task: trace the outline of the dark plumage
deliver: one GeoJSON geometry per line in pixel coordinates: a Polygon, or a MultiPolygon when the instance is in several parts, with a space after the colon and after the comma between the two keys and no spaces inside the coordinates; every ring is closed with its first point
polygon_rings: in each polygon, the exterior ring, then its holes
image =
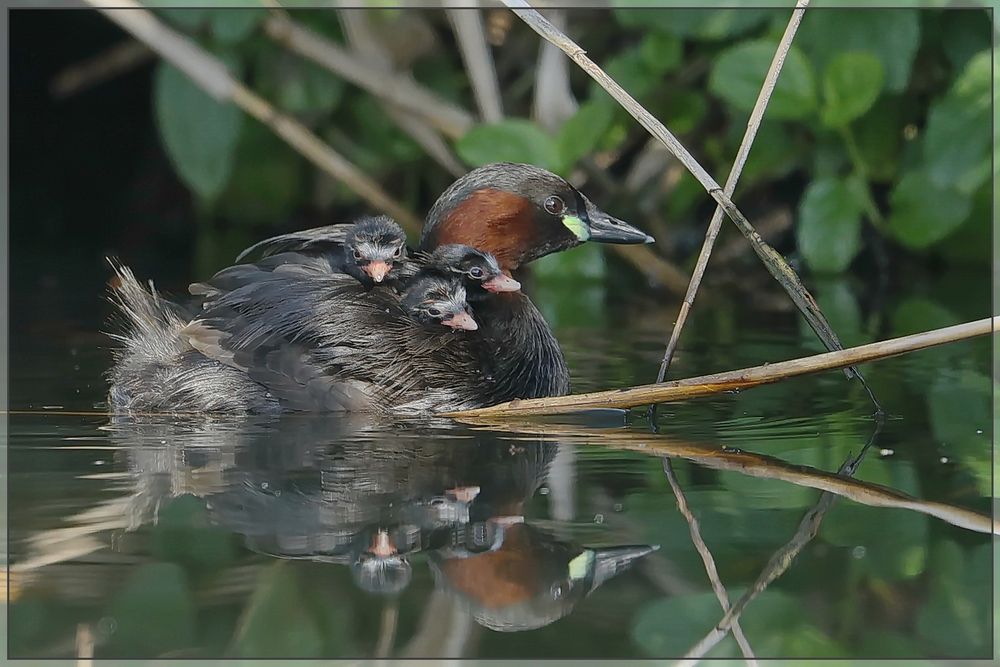
{"type": "Polygon", "coordinates": [[[237,258],[239,262],[256,253],[260,253],[262,260],[277,255],[291,251],[310,256],[321,256],[329,260],[332,270],[346,272],[370,289],[375,283],[387,282],[392,283],[399,279],[407,257],[405,232],[391,217],[383,215],[362,218],[354,223],[339,224],[286,234],[266,239],[242,251],[237,258]]]}
{"type": "Polygon", "coordinates": [[[461,278],[457,277],[426,274],[414,278],[404,291],[401,303],[403,310],[412,318],[422,324],[430,326],[444,326],[463,330],[474,331],[478,329],[478,325],[472,315],[466,299],[466,289],[461,278]]]}
{"type": "Polygon", "coordinates": [[[495,256],[461,244],[448,244],[437,248],[431,253],[420,258],[425,269],[444,275],[461,276],[468,291],[468,298],[472,301],[477,301],[487,297],[489,293],[519,291],[520,283],[501,270],[495,256]]]}
{"type": "Polygon", "coordinates": [[[561,178],[530,165],[496,164],[477,169],[455,182],[433,207],[424,228],[420,258],[406,262],[400,235],[376,235],[396,224],[384,217],[281,236],[258,243],[240,256],[259,251],[264,255],[258,262],[227,267],[209,281],[192,285],[191,291],[202,300],[200,313],[188,316],[178,307],[143,289],[128,271],[123,269],[116,297],[128,321],[111,377],[110,403],[115,410],[138,411],[186,410],[240,412],[369,410],[383,412],[442,412],[483,406],[514,399],[564,394],[569,391],[569,375],[561,350],[545,320],[509,273],[527,261],[590,239],[618,243],[646,242],[650,237],[601,211],[561,178]],[[460,331],[430,324],[470,325],[468,321],[435,313],[410,288],[432,292],[433,276],[453,292],[446,301],[455,302],[459,286],[473,303],[478,331],[460,331]],[[361,259],[375,254],[370,247],[393,248],[391,258],[399,276],[387,286],[360,283],[348,269],[355,248],[366,248],[361,259]]]}

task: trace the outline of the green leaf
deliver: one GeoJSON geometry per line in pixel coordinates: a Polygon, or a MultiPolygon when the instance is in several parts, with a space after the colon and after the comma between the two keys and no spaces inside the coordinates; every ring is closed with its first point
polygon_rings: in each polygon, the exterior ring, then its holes
{"type": "Polygon", "coordinates": [[[303,179],[303,160],[296,152],[264,126],[255,123],[247,126],[242,133],[236,153],[236,162],[228,185],[218,200],[219,212],[240,224],[272,224],[276,220],[288,219],[302,195],[303,179]]]}
{"type": "Polygon", "coordinates": [[[208,20],[210,15],[213,10],[206,7],[189,7],[185,8],[175,7],[157,7],[164,4],[174,4],[169,0],[151,0],[145,3],[148,7],[155,9],[156,13],[162,16],[169,22],[189,32],[198,31],[208,20]]]}
{"type": "MultiPolygon", "coordinates": [[[[759,129],[753,146],[746,161],[741,182],[746,186],[762,179],[776,179],[787,175],[799,165],[802,154],[801,145],[796,136],[785,123],[764,120],[759,129]]],[[[740,138],[733,140],[738,144],[742,137],[743,128],[740,128],[740,138]]]]}
{"type": "Polygon", "coordinates": [[[892,192],[890,198],[892,210],[888,225],[893,236],[906,246],[915,249],[925,248],[946,237],[956,230],[971,210],[971,197],[954,189],[940,186],[933,182],[925,171],[915,171],[904,175],[892,192]]]}
{"type": "Polygon", "coordinates": [[[210,523],[202,501],[191,495],[184,495],[173,499],[159,510],[157,523],[151,529],[151,553],[161,560],[172,561],[196,571],[208,571],[217,570],[235,560],[236,552],[230,533],[210,523]]]}
{"type": "Polygon", "coordinates": [[[644,62],[650,70],[662,74],[671,71],[681,64],[683,57],[683,45],[680,39],[667,33],[652,32],[643,39],[639,48],[639,52],[644,62]]]}
{"type": "MultiPolygon", "coordinates": [[[[648,65],[640,49],[636,47],[622,51],[610,59],[605,66],[605,72],[634,98],[639,99],[646,97],[660,81],[660,75],[648,65]]],[[[607,92],[594,81],[590,85],[590,99],[610,98],[607,92]]]]}
{"type": "Polygon", "coordinates": [[[684,135],[694,131],[708,110],[708,106],[705,95],[685,90],[680,90],[671,93],[664,103],[662,111],[662,116],[665,123],[675,135],[684,135]]]}
{"type": "Polygon", "coordinates": [[[923,139],[924,161],[929,178],[939,187],[954,187],[963,192],[970,193],[988,180],[991,155],[992,107],[991,55],[988,50],[973,57],[946,96],[934,103],[928,115],[927,128],[923,139]]]}
{"type": "Polygon", "coordinates": [[[556,141],[561,166],[565,169],[569,169],[581,158],[593,152],[613,121],[615,111],[614,106],[603,99],[589,101],[580,106],[576,113],[563,124],[559,131],[556,141]]]}
{"type": "MultiPolygon", "coordinates": [[[[817,281],[815,291],[817,303],[844,345],[850,347],[871,342],[871,337],[867,334],[856,296],[847,283],[846,276],[840,275],[817,281]]],[[[808,345],[818,351],[826,350],[805,322],[800,321],[800,328],[808,345]]]]}
{"type": "MultiPolygon", "coordinates": [[[[757,40],[743,43],[728,49],[717,57],[709,77],[709,88],[717,96],[723,99],[739,111],[748,112],[752,110],[776,50],[776,43],[768,40],[757,40]]],[[[793,46],[788,52],[783,68],[768,106],[767,114],[772,119],[800,119],[808,117],[815,109],[817,103],[814,77],[811,67],[799,50],[793,46]]]]}
{"type": "Polygon", "coordinates": [[[982,8],[968,9],[950,9],[939,16],[942,24],[942,46],[946,56],[954,68],[961,70],[975,54],[991,47],[991,23],[989,14],[982,8]]]}
{"type": "Polygon", "coordinates": [[[159,131],[168,155],[178,174],[187,185],[204,199],[212,199],[225,187],[232,169],[234,153],[243,119],[242,112],[232,104],[218,102],[199,88],[180,71],[165,63],[161,63],[155,75],[154,88],[154,103],[159,131]]]}
{"type": "Polygon", "coordinates": [[[264,8],[243,7],[225,9],[211,9],[208,18],[213,36],[222,44],[234,44],[240,42],[251,35],[259,24],[267,16],[264,8]]]}
{"type": "Polygon", "coordinates": [[[870,179],[877,182],[890,182],[896,177],[902,136],[902,103],[899,97],[887,98],[883,96],[875,103],[874,107],[852,124],[852,130],[861,158],[865,165],[870,179]]]}
{"type": "Polygon", "coordinates": [[[934,653],[958,657],[987,659],[991,658],[990,645],[990,587],[983,585],[991,579],[992,563],[990,545],[984,545],[967,557],[963,549],[950,540],[937,543],[931,555],[931,595],[918,614],[916,629],[919,636],[929,643],[934,653]]]}
{"type": "Polygon", "coordinates": [[[521,162],[532,164],[548,169],[559,168],[559,154],[554,140],[537,126],[529,121],[518,119],[512,119],[493,124],[476,126],[469,131],[456,143],[456,149],[459,155],[465,162],[474,167],[498,161],[521,162]]]}
{"type": "Polygon", "coordinates": [[[890,319],[892,336],[903,336],[955,325],[962,321],[957,315],[942,305],[932,300],[918,296],[910,296],[901,302],[892,313],[890,319]]]}
{"type": "Polygon", "coordinates": [[[837,55],[826,68],[823,81],[824,102],[821,115],[823,123],[831,127],[840,127],[865,114],[873,105],[881,92],[884,81],[884,72],[880,61],[872,54],[865,52],[850,52],[837,55]]]}
{"type": "Polygon", "coordinates": [[[870,508],[848,502],[840,501],[833,505],[820,527],[820,536],[831,544],[849,549],[862,571],[889,580],[896,580],[913,578],[923,572],[926,564],[927,543],[929,526],[927,516],[909,510],[897,509],[878,510],[877,517],[870,508]]]}
{"type": "MultiPolygon", "coordinates": [[[[682,37],[703,40],[715,40],[730,39],[743,34],[759,26],[775,14],[772,10],[748,8],[678,9],[668,8],[651,9],[630,7],[619,7],[614,10],[615,17],[622,26],[661,31],[682,37]]],[[[626,4],[633,4],[629,0],[625,0],[626,4]]]]}
{"type": "Polygon", "coordinates": [[[325,114],[333,111],[342,98],[345,87],[344,81],[323,68],[308,62],[273,62],[275,66],[270,68],[271,83],[276,89],[277,100],[282,109],[297,114],[308,113],[325,114]]]}
{"type": "Polygon", "coordinates": [[[115,656],[156,656],[168,651],[191,646],[195,633],[195,608],[183,570],[175,564],[163,563],[149,563],[137,567],[126,580],[121,590],[114,596],[107,614],[115,623],[116,630],[108,639],[108,650],[115,656]]]}
{"type": "Polygon", "coordinates": [[[941,254],[956,265],[967,263],[977,263],[988,265],[992,257],[992,227],[992,183],[986,183],[974,193],[972,210],[957,232],[951,235],[939,245],[941,254]]]}
{"type": "Polygon", "coordinates": [[[920,42],[920,25],[918,9],[833,9],[825,8],[820,11],[807,12],[795,41],[810,58],[817,69],[823,71],[838,54],[849,51],[871,51],[881,60],[885,75],[885,88],[891,92],[902,92],[908,84],[913,61],[920,42]]]}
{"type": "Polygon", "coordinates": [[[304,592],[294,570],[297,564],[281,561],[275,561],[259,575],[256,588],[250,600],[235,641],[236,653],[242,657],[316,658],[322,656],[324,640],[318,620],[303,603],[304,592]]]}
{"type": "Polygon", "coordinates": [[[798,246],[805,260],[813,270],[821,272],[838,272],[846,269],[860,249],[861,207],[848,183],[842,179],[828,178],[815,181],[807,188],[799,207],[798,246]]]}
{"type": "MultiPolygon", "coordinates": [[[[740,622],[749,642],[758,655],[792,655],[806,657],[837,657],[845,655],[845,651],[808,620],[808,616],[803,614],[801,601],[789,594],[772,588],[761,593],[748,604],[740,622]]],[[[660,658],[681,656],[715,626],[723,615],[715,595],[709,592],[675,596],[655,601],[640,608],[632,628],[632,639],[647,656],[660,658]]],[[[711,658],[732,658],[740,656],[735,642],[730,635],[706,655],[711,658]]],[[[745,593],[743,589],[729,588],[730,601],[734,603],[745,593]]]]}
{"type": "Polygon", "coordinates": [[[934,437],[945,444],[954,444],[971,439],[990,429],[992,417],[991,406],[992,383],[987,375],[971,370],[963,370],[956,373],[940,373],[927,395],[929,414],[934,437]]]}

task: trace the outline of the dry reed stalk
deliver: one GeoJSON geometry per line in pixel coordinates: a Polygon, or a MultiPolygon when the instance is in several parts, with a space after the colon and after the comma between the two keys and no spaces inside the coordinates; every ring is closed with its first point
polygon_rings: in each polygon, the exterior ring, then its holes
{"type": "Polygon", "coordinates": [[[279,112],[265,100],[233,78],[223,63],[193,42],[165,25],[152,13],[133,0],[85,0],[88,4],[99,10],[115,23],[156,52],[217,100],[233,103],[268,127],[301,154],[322,170],[343,183],[374,207],[391,215],[411,234],[418,233],[422,223],[420,218],[384,191],[381,186],[329,146],[299,122],[279,112]]]}
{"type": "MultiPolygon", "coordinates": [[[[387,115],[433,159],[456,179],[466,173],[466,169],[440,134],[427,120],[404,109],[385,99],[376,98],[387,115]]],[[[353,52],[367,61],[369,65],[380,70],[382,78],[396,76],[392,57],[387,48],[382,45],[376,37],[375,30],[366,12],[342,8],[339,13],[341,23],[353,52]]],[[[287,12],[276,6],[271,12],[277,15],[287,17],[287,12]]]]}
{"type": "MultiPolygon", "coordinates": [[[[808,0],[800,0],[790,18],[770,66],[748,121],[747,127],[725,185],[724,192],[727,197],[732,197],[758,131],[771,96],[778,80],[783,64],[808,5],[808,0]]],[[[672,359],[689,312],[693,304],[705,272],[724,217],[724,209],[717,205],[712,217],[699,255],[661,362],[656,381],[662,382],[672,359]]]]}
{"type": "Polygon", "coordinates": [[[609,408],[632,408],[648,404],[687,399],[753,387],[807,374],[846,367],[991,333],[1000,323],[1000,316],[836,351],[748,368],[668,382],[581,394],[514,401],[483,408],[447,413],[447,416],[464,418],[507,418],[534,415],[562,414],[586,409],[609,408]]]}
{"type": "Polygon", "coordinates": [[[504,116],[499,84],[491,52],[486,39],[485,29],[479,9],[475,5],[471,6],[464,0],[445,0],[443,4],[447,15],[457,39],[462,59],[472,85],[473,91],[482,119],[489,124],[503,120],[504,116]]]}
{"type": "MultiPolygon", "coordinates": [[[[786,291],[823,344],[831,351],[844,349],[841,342],[796,273],[783,257],[760,237],[752,225],[726,194],[722,188],[670,131],[615,81],[587,56],[583,49],[523,0],[503,0],[504,4],[509,8],[542,37],[562,50],[604,89],[653,136],[666,146],[699,182],[706,191],[723,209],[750,242],[755,252],[772,275],[786,291]]],[[[854,374],[849,367],[843,370],[851,378],[854,374]]]]}
{"type": "MultiPolygon", "coordinates": [[[[471,113],[451,103],[420,85],[410,77],[398,74],[388,74],[319,34],[294,22],[285,12],[274,12],[264,22],[265,33],[273,40],[291,51],[319,65],[379,98],[421,117],[447,137],[458,139],[476,124],[471,113]]],[[[277,3],[267,3],[274,8],[277,3]]]]}
{"type": "Polygon", "coordinates": [[[54,77],[49,87],[50,93],[55,99],[64,99],[139,67],[154,57],[153,52],[145,45],[132,39],[128,39],[91,58],[68,67],[54,77]]]}

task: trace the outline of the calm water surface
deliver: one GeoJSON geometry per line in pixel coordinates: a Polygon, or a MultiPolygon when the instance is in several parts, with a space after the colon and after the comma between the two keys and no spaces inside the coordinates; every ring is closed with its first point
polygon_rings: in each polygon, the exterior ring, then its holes
{"type": "MultiPolygon", "coordinates": [[[[988,516],[992,510],[989,341],[981,339],[869,365],[863,369],[890,416],[878,433],[864,392],[837,372],[660,408],[656,434],[640,413],[596,413],[492,428],[437,420],[401,423],[296,415],[271,420],[175,419],[113,420],[101,414],[109,344],[101,334],[100,272],[73,288],[25,276],[14,292],[9,430],[10,650],[15,657],[71,656],[91,641],[97,657],[202,657],[235,656],[671,657],[685,654],[724,617],[695,542],[709,551],[729,600],[740,607],[739,628],[757,657],[989,657],[992,567],[988,516]],[[681,499],[698,523],[693,531],[663,470],[666,460],[681,499]],[[850,460],[855,473],[833,474],[850,460]]],[[[646,298],[610,298],[601,287],[547,287],[534,293],[565,348],[577,392],[650,381],[675,308],[646,298]]],[[[762,310],[760,302],[721,286],[699,302],[671,374],[677,378],[810,354],[818,348],[790,312],[762,310]]],[[[909,281],[905,293],[876,300],[860,284],[818,283],[816,293],[848,345],[986,316],[986,293],[953,290],[935,278],[909,281]]],[[[738,656],[741,650],[730,635],[707,655],[738,656]]]]}

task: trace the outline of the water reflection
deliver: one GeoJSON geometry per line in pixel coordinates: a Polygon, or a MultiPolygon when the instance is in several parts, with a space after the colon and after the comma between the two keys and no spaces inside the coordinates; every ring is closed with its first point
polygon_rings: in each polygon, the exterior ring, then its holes
{"type": "Polygon", "coordinates": [[[211,522],[240,535],[249,550],[275,558],[317,561],[347,567],[356,586],[369,593],[392,597],[407,589],[413,577],[414,557],[422,554],[438,588],[448,594],[481,625],[500,632],[540,628],[570,613],[581,599],[658,547],[651,545],[585,545],[536,524],[527,505],[544,482],[561,444],[540,438],[512,439],[485,430],[460,439],[443,434],[437,439],[410,429],[389,431],[333,418],[306,417],[237,425],[231,422],[163,423],[118,420],[108,427],[113,441],[126,459],[134,490],[128,503],[129,527],[156,521],[159,510],[176,497],[189,494],[201,498],[211,522]]]}

